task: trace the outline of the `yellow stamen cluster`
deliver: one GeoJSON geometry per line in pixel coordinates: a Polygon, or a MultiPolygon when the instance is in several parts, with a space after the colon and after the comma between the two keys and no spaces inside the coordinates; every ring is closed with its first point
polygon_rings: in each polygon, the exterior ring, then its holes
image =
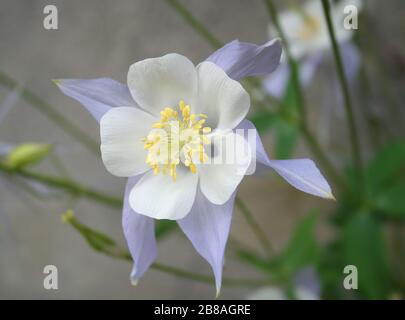
{"type": "Polygon", "coordinates": [[[161,172],[165,175],[167,173],[175,182],[176,178],[176,167],[182,162],[193,173],[197,172],[196,163],[202,163],[206,162],[208,158],[204,146],[210,143],[206,135],[211,131],[211,127],[203,127],[207,117],[205,114],[191,114],[190,106],[181,100],[178,105],[178,110],[168,107],[164,108],[160,113],[161,117],[160,121],[152,125],[152,129],[148,136],[142,140],[145,148],[148,152],[145,162],[151,166],[155,175],[161,172]]]}

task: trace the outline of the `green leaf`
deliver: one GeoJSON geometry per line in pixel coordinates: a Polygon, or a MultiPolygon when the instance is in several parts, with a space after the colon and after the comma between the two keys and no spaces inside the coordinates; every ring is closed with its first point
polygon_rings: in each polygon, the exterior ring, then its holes
{"type": "Polygon", "coordinates": [[[343,255],[342,244],[341,239],[337,239],[327,245],[322,251],[321,259],[317,270],[318,270],[320,277],[322,285],[322,296],[326,299],[347,299],[347,293],[344,289],[342,285],[343,278],[342,274],[343,270],[346,265],[345,260],[343,255]]]}
{"type": "Polygon", "coordinates": [[[155,233],[156,239],[160,240],[167,236],[176,229],[177,222],[170,220],[157,220],[156,223],[155,233]]]}
{"type": "Polygon", "coordinates": [[[282,100],[283,104],[284,104],[289,107],[289,111],[292,112],[294,111],[296,113],[298,109],[298,97],[294,87],[293,81],[291,76],[287,84],[286,90],[284,96],[282,100]]]}
{"type": "Polygon", "coordinates": [[[390,278],[386,258],[384,252],[384,246],[381,227],[375,220],[373,216],[367,213],[358,213],[347,224],[343,232],[343,251],[347,265],[353,265],[357,267],[358,273],[358,290],[361,295],[369,299],[381,299],[386,298],[390,287],[390,278]]]}
{"type": "Polygon", "coordinates": [[[261,257],[251,251],[239,249],[237,252],[239,259],[263,272],[270,275],[275,279],[279,279],[282,281],[287,281],[292,278],[295,273],[303,267],[310,265],[316,265],[319,257],[319,250],[315,236],[315,228],[317,220],[317,217],[315,213],[310,213],[298,223],[291,238],[284,251],[278,255],[269,259],[261,257]]]}
{"type": "Polygon", "coordinates": [[[10,168],[14,169],[21,168],[31,165],[40,161],[48,155],[51,149],[51,146],[46,144],[30,143],[26,143],[18,146],[11,150],[6,157],[5,164],[10,168]]]}
{"type": "Polygon", "coordinates": [[[250,119],[257,129],[259,133],[263,133],[267,131],[272,128],[274,129],[275,143],[275,157],[278,159],[289,158],[293,152],[298,138],[299,132],[298,127],[292,124],[287,122],[284,116],[276,115],[272,113],[260,111],[255,113],[250,119]]]}
{"type": "Polygon", "coordinates": [[[283,269],[287,271],[289,274],[293,274],[301,268],[308,265],[315,264],[318,262],[319,254],[319,247],[316,240],[315,229],[317,221],[317,213],[312,212],[300,221],[296,227],[292,237],[280,258],[280,262],[283,266],[283,269]]]}
{"type": "Polygon", "coordinates": [[[405,179],[405,143],[401,141],[388,145],[378,152],[374,159],[371,162],[368,167],[366,176],[367,180],[367,185],[371,195],[374,195],[378,191],[384,190],[386,187],[399,178],[405,179]]]}
{"type": "Polygon", "coordinates": [[[375,201],[374,205],[376,209],[381,210],[384,216],[392,218],[398,218],[405,219],[405,182],[400,182],[390,187],[386,190],[380,193],[375,197],[375,201]]]}
{"type": "Polygon", "coordinates": [[[276,146],[275,150],[277,159],[283,159],[291,157],[298,139],[299,131],[297,124],[298,114],[298,102],[297,95],[294,88],[292,80],[290,79],[287,85],[286,91],[284,96],[282,100],[282,107],[279,112],[280,112],[280,116],[277,120],[275,127],[276,146]]]}
{"type": "Polygon", "coordinates": [[[250,117],[250,119],[255,126],[259,133],[264,133],[274,126],[274,124],[277,119],[277,115],[273,113],[265,111],[257,111],[255,114],[250,117]]]}
{"type": "Polygon", "coordinates": [[[298,137],[299,132],[298,128],[289,124],[284,121],[280,120],[281,121],[277,121],[274,127],[275,129],[275,136],[276,140],[275,145],[275,155],[277,159],[283,159],[290,158],[294,150],[298,137]]]}

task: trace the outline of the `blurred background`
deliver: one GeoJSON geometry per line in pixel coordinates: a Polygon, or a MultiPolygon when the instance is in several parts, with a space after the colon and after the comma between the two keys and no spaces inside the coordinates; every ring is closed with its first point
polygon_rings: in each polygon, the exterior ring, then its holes
{"type": "MultiPolygon", "coordinates": [[[[110,77],[125,83],[128,66],[139,60],[174,52],[188,56],[195,64],[207,58],[214,50],[163,0],[85,0],[55,1],[1,0],[0,6],[0,106],[7,107],[12,104],[7,113],[0,117],[0,141],[4,155],[17,144],[36,142],[54,145],[51,154],[31,170],[45,174],[65,177],[117,197],[123,194],[125,180],[114,177],[105,170],[100,157],[89,151],[44,112],[18,93],[26,88],[98,142],[99,138],[98,124],[77,102],[63,95],[50,80],[56,78],[83,78],[110,77]],[[43,26],[43,9],[48,3],[58,7],[59,30],[45,30],[43,26]],[[15,100],[9,95],[17,91],[15,100]]],[[[0,298],[79,299],[211,299],[215,294],[214,285],[197,283],[153,270],[148,271],[135,288],[129,284],[130,262],[113,259],[91,250],[76,230],[61,222],[61,214],[71,207],[80,221],[109,235],[121,245],[126,246],[121,227],[121,213],[119,208],[108,207],[49,188],[40,183],[0,171],[0,298]],[[58,266],[59,290],[45,290],[43,285],[45,264],[58,266]]],[[[404,2],[400,0],[379,1],[368,0],[364,5],[365,19],[359,18],[359,28],[354,37],[360,49],[363,67],[358,78],[365,77],[352,87],[365,159],[371,160],[382,146],[404,138],[404,92],[405,42],[404,2]]],[[[336,204],[298,192],[271,172],[267,172],[263,176],[244,179],[239,193],[256,217],[277,251],[282,251],[288,242],[297,223],[315,208],[319,215],[314,235],[321,247],[336,239],[337,227],[330,221],[337,209],[345,211],[352,210],[343,206],[338,194],[336,204]]],[[[223,44],[235,39],[260,44],[268,40],[270,18],[262,1],[225,0],[181,1],[223,44]]],[[[333,94],[332,74],[336,72],[332,60],[318,69],[311,85],[304,88],[311,129],[336,167],[345,168],[349,160],[349,140],[342,108],[333,94]]],[[[403,272],[405,252],[403,216],[397,213],[393,222],[383,223],[382,232],[391,272],[389,283],[396,283],[379,298],[404,298],[403,272]]],[[[211,268],[197,253],[182,233],[176,228],[159,240],[159,261],[201,274],[211,274],[211,268]]],[[[260,245],[237,208],[234,213],[230,245],[241,242],[250,249],[260,251],[260,245]]],[[[227,277],[259,277],[264,273],[241,260],[229,249],[223,275],[227,277]]],[[[223,286],[222,299],[243,299],[254,293],[256,289],[223,286]]],[[[270,127],[262,136],[269,155],[276,158],[281,154],[276,149],[277,132],[270,127]]],[[[298,136],[291,151],[291,157],[314,157],[298,136]]],[[[279,10],[302,1],[276,1],[279,10]]],[[[395,212],[403,212],[405,203],[399,203],[395,212]]],[[[398,175],[404,176],[404,161],[398,158],[402,168],[398,175]]]]}

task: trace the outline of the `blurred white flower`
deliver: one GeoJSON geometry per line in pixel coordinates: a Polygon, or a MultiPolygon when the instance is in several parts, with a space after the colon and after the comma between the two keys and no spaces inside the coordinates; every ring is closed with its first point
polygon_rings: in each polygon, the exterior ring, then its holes
{"type": "MultiPolygon", "coordinates": [[[[300,300],[320,300],[320,280],[314,268],[312,267],[307,267],[298,271],[295,275],[293,282],[293,287],[295,299],[300,300]]],[[[274,286],[269,286],[261,288],[254,292],[248,295],[248,300],[285,300],[289,299],[287,293],[282,288],[274,286]]]]}
{"type": "MultiPolygon", "coordinates": [[[[291,53],[295,59],[300,59],[309,54],[329,49],[331,46],[327,26],[322,7],[321,1],[317,0],[306,1],[304,5],[295,7],[291,10],[281,12],[279,16],[279,20],[291,49],[291,53]]],[[[331,7],[331,13],[337,40],[340,44],[353,38],[354,31],[346,29],[343,22],[346,16],[344,8],[349,5],[354,5],[360,11],[362,7],[362,0],[343,0],[331,7]]],[[[269,26],[269,31],[270,37],[276,36],[276,34],[274,26],[269,26]]]]}
{"type": "MultiPolygon", "coordinates": [[[[279,20],[290,49],[293,58],[299,62],[299,72],[300,80],[303,86],[309,85],[317,69],[326,59],[331,47],[331,43],[321,1],[317,0],[310,0],[300,6],[298,5],[289,10],[279,13],[279,20]]],[[[351,42],[355,30],[344,28],[344,20],[346,16],[344,8],[349,5],[355,6],[359,13],[363,6],[363,0],[343,0],[338,3],[331,6],[331,15],[335,31],[337,41],[340,45],[346,75],[350,82],[357,73],[360,57],[358,50],[351,42]]],[[[272,74],[267,76],[263,84],[266,91],[274,96],[278,97],[283,95],[289,79],[290,71],[285,55],[283,56],[281,66],[272,74]]],[[[268,27],[270,37],[274,37],[277,33],[273,24],[268,27]]]]}

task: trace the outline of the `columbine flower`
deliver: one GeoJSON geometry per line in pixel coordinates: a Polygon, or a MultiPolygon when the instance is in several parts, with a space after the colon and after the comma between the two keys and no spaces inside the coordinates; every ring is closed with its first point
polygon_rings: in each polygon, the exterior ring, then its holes
{"type": "MultiPolygon", "coordinates": [[[[321,2],[318,0],[309,0],[302,6],[298,6],[279,14],[279,20],[285,34],[286,39],[290,46],[291,53],[296,60],[300,62],[299,71],[300,78],[302,85],[306,86],[310,84],[318,67],[328,60],[330,54],[331,44],[321,2]]],[[[347,78],[351,81],[355,78],[360,62],[360,55],[356,46],[350,42],[356,30],[346,30],[343,23],[345,17],[344,8],[348,5],[355,5],[359,11],[362,9],[362,0],[343,0],[338,3],[331,6],[331,15],[334,25],[337,40],[340,46],[347,78]]],[[[288,81],[290,72],[288,64],[285,60],[275,72],[264,80],[264,88],[271,94],[278,97],[283,95],[288,81]]],[[[270,37],[274,37],[276,33],[274,25],[269,25],[269,31],[270,37]]]]}
{"type": "Polygon", "coordinates": [[[100,123],[102,159],[108,171],[117,176],[129,177],[126,187],[123,212],[123,228],[134,263],[131,279],[134,283],[144,274],[156,257],[156,245],[153,219],[175,219],[197,251],[211,264],[216,280],[216,289],[220,289],[225,248],[230,228],[234,201],[237,187],[251,162],[256,162],[273,168],[291,184],[302,191],[326,198],[332,198],[330,187],[312,161],[308,159],[286,160],[269,160],[257,135],[255,141],[249,141],[250,150],[257,150],[252,158],[242,163],[214,163],[219,149],[210,154],[210,141],[230,137],[234,144],[248,146],[244,136],[235,129],[250,129],[256,132],[252,123],[244,119],[250,107],[249,95],[237,81],[246,76],[266,74],[273,71],[279,63],[281,52],[280,41],[269,42],[261,46],[233,41],[212,54],[208,59],[195,67],[192,62],[182,55],[169,54],[162,57],[143,60],[134,64],[129,68],[127,86],[107,78],[88,80],[55,80],[63,92],[82,103],[85,107],[100,123]],[[178,143],[179,148],[171,153],[164,146],[178,143]]]}

